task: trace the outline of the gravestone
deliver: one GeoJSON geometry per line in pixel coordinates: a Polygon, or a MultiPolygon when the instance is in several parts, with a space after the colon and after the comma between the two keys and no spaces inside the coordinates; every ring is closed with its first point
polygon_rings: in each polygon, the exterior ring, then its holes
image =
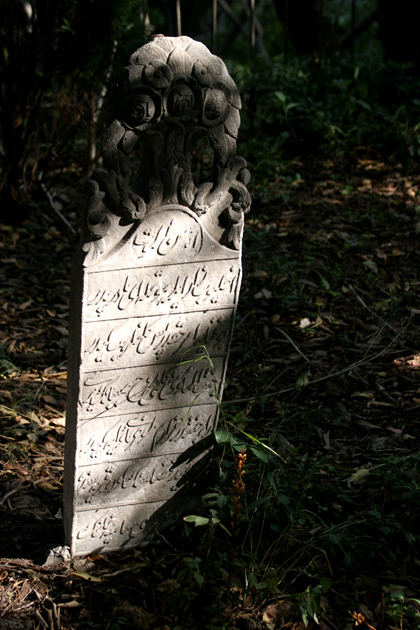
{"type": "Polygon", "coordinates": [[[72,555],[83,555],[93,551],[115,550],[149,543],[164,526],[194,510],[200,478],[211,453],[212,435],[217,421],[241,279],[241,246],[244,213],[249,209],[250,199],[246,186],[250,177],[244,160],[236,155],[240,102],[238,91],[223,62],[203,45],[187,37],[167,38],[161,35],[132,54],[127,67],[117,82],[104,112],[103,167],[95,170],[87,184],[88,199],[83,215],[83,233],[72,271],[64,489],[64,514],[66,537],[72,555]],[[209,182],[193,176],[194,160],[201,149],[213,162],[209,182]]]}

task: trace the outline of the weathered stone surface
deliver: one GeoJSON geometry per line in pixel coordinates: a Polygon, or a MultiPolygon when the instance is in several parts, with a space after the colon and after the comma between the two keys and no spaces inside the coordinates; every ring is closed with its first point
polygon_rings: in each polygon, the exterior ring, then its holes
{"type": "Polygon", "coordinates": [[[217,397],[221,398],[241,277],[241,244],[244,214],[251,204],[246,187],[249,177],[244,160],[236,155],[240,100],[237,90],[222,61],[192,39],[159,37],[133,54],[109,101],[103,141],[103,167],[95,171],[87,185],[88,199],[83,217],[83,236],[73,266],[69,352],[64,497],[66,537],[73,556],[149,543],[159,529],[194,509],[201,472],[210,456],[211,436],[218,418],[217,397]],[[206,136],[214,155],[212,181],[194,182],[192,167],[196,141],[206,136]],[[140,168],[132,178],[135,151],[139,148],[140,168]],[[212,360],[196,360],[206,352],[212,360]]]}

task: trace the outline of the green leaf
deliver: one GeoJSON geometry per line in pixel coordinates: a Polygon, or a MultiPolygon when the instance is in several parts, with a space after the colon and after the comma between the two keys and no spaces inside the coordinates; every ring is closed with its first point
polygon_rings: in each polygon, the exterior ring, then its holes
{"type": "Polygon", "coordinates": [[[210,519],[206,517],[198,516],[196,516],[195,519],[195,525],[196,527],[199,526],[207,525],[210,521],[210,519]]]}
{"type": "Polygon", "coordinates": [[[405,530],[403,530],[403,533],[405,538],[409,544],[410,545],[411,545],[416,542],[416,538],[415,537],[412,533],[405,530]]]}
{"type": "Polygon", "coordinates": [[[254,573],[249,573],[248,578],[248,582],[251,586],[256,587],[258,582],[258,581],[254,573]]]}
{"type": "Polygon", "coordinates": [[[300,103],[296,102],[291,103],[287,104],[285,108],[287,112],[291,109],[295,108],[295,107],[299,106],[300,103]]]}
{"type": "Polygon", "coordinates": [[[378,269],[377,265],[374,261],[370,260],[365,260],[367,261],[363,261],[363,265],[376,273],[378,273],[378,269]]]}
{"type": "Polygon", "coordinates": [[[262,497],[252,502],[248,507],[248,511],[251,512],[270,501],[271,497],[269,496],[265,496],[267,497],[262,497]]]}
{"type": "Polygon", "coordinates": [[[367,111],[370,112],[372,111],[371,107],[367,102],[360,99],[357,102],[359,105],[367,111]]]}
{"type": "Polygon", "coordinates": [[[382,517],[381,513],[376,510],[371,510],[367,513],[375,517],[381,519],[379,518],[383,518],[382,517]]]}
{"type": "Polygon", "coordinates": [[[224,495],[219,495],[218,499],[217,500],[217,506],[220,510],[221,509],[227,505],[228,500],[226,496],[224,495]]]}
{"type": "Polygon", "coordinates": [[[287,100],[285,95],[284,93],[280,91],[276,91],[275,94],[276,98],[280,101],[283,106],[285,105],[287,100]]]}
{"type": "Polygon", "coordinates": [[[18,368],[10,361],[6,359],[1,358],[0,361],[0,374],[6,375],[9,376],[13,374],[15,372],[17,372],[18,368]]]}
{"type": "Polygon", "coordinates": [[[313,590],[311,594],[311,600],[313,604],[314,608],[313,615],[314,619],[318,622],[315,616],[316,611],[319,610],[321,603],[321,597],[322,595],[321,590],[319,586],[316,586],[313,590]]]}
{"type": "Polygon", "coordinates": [[[256,456],[266,464],[270,463],[269,462],[269,455],[260,448],[258,448],[251,446],[250,449],[254,454],[256,456]]]}
{"type": "Polygon", "coordinates": [[[325,595],[329,589],[331,585],[331,579],[327,577],[322,577],[320,580],[320,584],[323,592],[325,595]]]}
{"type": "Polygon", "coordinates": [[[183,518],[184,522],[194,523],[196,527],[208,524],[211,520],[209,518],[195,515],[188,515],[183,518]]]}
{"type": "Polygon", "coordinates": [[[223,429],[216,431],[214,435],[217,442],[217,443],[221,444],[229,442],[231,438],[231,434],[228,430],[224,429],[223,429]]]}
{"type": "Polygon", "coordinates": [[[325,289],[328,290],[330,289],[330,285],[328,281],[320,274],[319,274],[321,286],[325,289]]]}
{"type": "Polygon", "coordinates": [[[278,457],[284,461],[281,457],[276,451],[266,444],[254,436],[246,432],[242,429],[238,430],[246,437],[253,442],[257,444],[261,447],[267,450],[277,457],[278,457]]]}
{"type": "Polygon", "coordinates": [[[207,501],[209,499],[217,498],[221,495],[217,492],[210,492],[212,493],[208,493],[202,496],[202,499],[203,501],[207,501]]]}
{"type": "Polygon", "coordinates": [[[399,585],[395,584],[391,584],[389,585],[385,585],[381,588],[385,594],[390,593],[392,594],[398,592],[403,592],[404,590],[404,586],[399,585]]]}
{"type": "Polygon", "coordinates": [[[199,573],[194,573],[194,577],[197,583],[200,587],[203,585],[204,581],[204,576],[199,573]]]}
{"type": "Polygon", "coordinates": [[[92,575],[84,571],[76,571],[71,574],[74,576],[80,577],[86,580],[94,582],[102,582],[101,578],[92,575]]]}
{"type": "Polygon", "coordinates": [[[239,439],[232,436],[230,442],[232,446],[237,452],[246,451],[247,447],[247,445],[245,441],[239,439]]]}
{"type": "Polygon", "coordinates": [[[221,528],[230,536],[232,535],[231,533],[223,523],[220,522],[218,523],[221,528]]]}
{"type": "Polygon", "coordinates": [[[391,598],[395,600],[403,601],[404,600],[405,594],[403,591],[396,591],[392,593],[391,598]]]}

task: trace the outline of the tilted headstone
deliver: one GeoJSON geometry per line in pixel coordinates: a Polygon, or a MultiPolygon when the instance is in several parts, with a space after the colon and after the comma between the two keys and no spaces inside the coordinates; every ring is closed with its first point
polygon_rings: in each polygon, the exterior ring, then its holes
{"type": "Polygon", "coordinates": [[[165,525],[193,510],[196,485],[210,453],[211,434],[217,421],[241,279],[241,245],[244,213],[249,209],[250,199],[246,186],[250,177],[244,160],[236,155],[240,102],[238,91],[223,62],[200,43],[186,37],[157,37],[132,55],[109,100],[105,115],[105,128],[102,139],[103,167],[95,170],[87,186],[89,197],[83,214],[83,235],[73,266],[69,352],[64,494],[65,534],[73,556],[100,550],[114,550],[149,543],[165,525]],[[205,137],[214,157],[211,181],[195,182],[192,173],[193,156],[205,137]],[[199,360],[208,353],[214,369],[208,360],[199,360]]]}

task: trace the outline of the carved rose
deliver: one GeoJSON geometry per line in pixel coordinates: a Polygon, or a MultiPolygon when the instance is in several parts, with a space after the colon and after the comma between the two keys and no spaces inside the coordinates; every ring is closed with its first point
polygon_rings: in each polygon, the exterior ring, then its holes
{"type": "Polygon", "coordinates": [[[219,81],[214,81],[209,87],[206,92],[203,105],[202,118],[204,124],[209,127],[218,125],[224,122],[228,117],[230,110],[230,104],[232,101],[232,94],[230,88],[225,84],[219,81]]]}
{"type": "Polygon", "coordinates": [[[169,119],[185,122],[193,119],[197,116],[199,108],[201,104],[201,89],[194,80],[189,80],[185,79],[177,82],[171,86],[170,90],[166,98],[166,109],[169,119]]]}
{"type": "Polygon", "coordinates": [[[178,85],[172,89],[168,97],[167,104],[168,113],[172,116],[184,120],[189,117],[190,113],[193,111],[195,99],[192,91],[187,85],[178,85]]]}
{"type": "Polygon", "coordinates": [[[204,62],[198,61],[194,64],[193,71],[194,76],[199,82],[201,84],[205,86],[210,84],[218,75],[222,75],[225,70],[223,62],[218,58],[214,56],[204,62]]]}
{"type": "Polygon", "coordinates": [[[207,93],[204,108],[204,112],[206,116],[209,120],[215,120],[220,118],[223,114],[226,108],[227,102],[224,92],[221,90],[213,89],[207,93]]]}
{"type": "Polygon", "coordinates": [[[167,88],[172,80],[172,72],[169,67],[158,60],[152,60],[149,64],[145,66],[143,72],[144,80],[155,88],[158,89],[167,88]]]}
{"type": "Polygon", "coordinates": [[[126,105],[126,114],[125,119],[131,126],[136,127],[151,121],[155,112],[155,105],[152,99],[147,94],[142,94],[130,98],[126,105]]]}
{"type": "Polygon", "coordinates": [[[129,127],[141,131],[158,121],[161,113],[160,100],[157,94],[151,94],[144,92],[131,96],[127,101],[124,108],[123,122],[129,127]]]}

